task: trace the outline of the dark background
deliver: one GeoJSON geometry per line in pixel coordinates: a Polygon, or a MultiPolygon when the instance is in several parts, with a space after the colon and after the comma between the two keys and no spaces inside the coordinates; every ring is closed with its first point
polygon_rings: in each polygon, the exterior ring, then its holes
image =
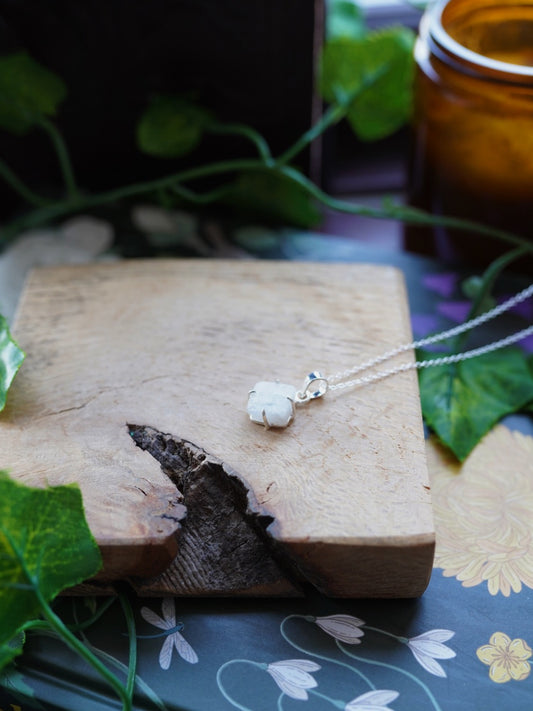
{"type": "MultiPolygon", "coordinates": [[[[69,92],[56,120],[69,147],[79,184],[93,192],[170,173],[189,164],[251,154],[254,150],[244,139],[209,137],[189,158],[175,161],[151,158],[140,154],[135,145],[135,124],[153,94],[189,92],[223,120],[243,122],[255,127],[268,139],[274,152],[283,150],[310,125],[320,106],[313,94],[316,49],[323,32],[323,0],[140,0],[0,0],[0,54],[24,48],[33,58],[63,77],[69,92]]],[[[56,158],[46,137],[39,130],[21,138],[0,131],[0,155],[27,183],[38,190],[60,182],[56,158]]],[[[0,187],[0,212],[8,215],[18,208],[12,191],[0,187]]],[[[310,155],[304,156],[305,169],[312,172],[310,155]]]]}

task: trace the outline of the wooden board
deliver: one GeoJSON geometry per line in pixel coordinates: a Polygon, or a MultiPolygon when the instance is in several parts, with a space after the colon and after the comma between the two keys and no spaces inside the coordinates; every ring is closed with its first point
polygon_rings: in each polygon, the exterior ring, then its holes
{"type": "Polygon", "coordinates": [[[105,557],[104,579],[127,578],[141,594],[222,595],[297,594],[300,583],[309,582],[328,594],[338,596],[417,596],[425,589],[431,571],[434,537],[416,373],[408,372],[341,394],[331,393],[301,409],[287,430],[267,430],[249,421],[245,411],[248,390],[259,380],[279,380],[299,386],[307,372],[318,369],[331,374],[411,339],[408,311],[402,275],[391,267],[242,261],[164,260],[39,269],[32,273],[25,290],[13,331],[27,355],[0,421],[0,463],[18,479],[36,486],[77,481],[82,489],[88,521],[105,557]]]}

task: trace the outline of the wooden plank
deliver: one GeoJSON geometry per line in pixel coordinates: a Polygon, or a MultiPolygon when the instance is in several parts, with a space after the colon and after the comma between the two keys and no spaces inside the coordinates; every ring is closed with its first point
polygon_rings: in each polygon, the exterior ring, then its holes
{"type": "Polygon", "coordinates": [[[0,427],[0,462],[19,479],[35,485],[80,482],[89,523],[105,555],[105,578],[136,576],[134,584],[142,594],[294,594],[300,581],[309,581],[328,594],[343,596],[417,596],[425,589],[431,571],[434,537],[416,374],[407,372],[355,390],[327,396],[299,409],[295,421],[285,430],[267,430],[249,421],[245,411],[248,390],[259,380],[279,379],[299,387],[305,374],[314,369],[333,373],[411,339],[402,274],[384,266],[164,260],[42,269],[32,273],[24,295],[13,332],[29,356],[14,385],[0,427]],[[173,559],[170,569],[154,578],[173,559]]]}

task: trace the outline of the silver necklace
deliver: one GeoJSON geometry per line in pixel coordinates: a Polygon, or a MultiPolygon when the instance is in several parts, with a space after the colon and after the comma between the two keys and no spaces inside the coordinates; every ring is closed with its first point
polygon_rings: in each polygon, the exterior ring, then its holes
{"type": "Polygon", "coordinates": [[[348,389],[378,381],[405,371],[452,364],[487,354],[515,343],[533,334],[533,324],[506,337],[464,352],[420,361],[412,361],[398,365],[389,369],[362,375],[358,375],[400,354],[440,342],[476,328],[497,317],[533,295],[533,283],[526,288],[499,305],[475,318],[440,333],[396,347],[380,355],[340,372],[327,376],[318,371],[314,371],[308,374],[301,389],[276,381],[259,381],[249,393],[247,411],[252,421],[268,428],[286,428],[294,418],[296,406],[303,406],[311,401],[324,396],[327,392],[348,389]]]}

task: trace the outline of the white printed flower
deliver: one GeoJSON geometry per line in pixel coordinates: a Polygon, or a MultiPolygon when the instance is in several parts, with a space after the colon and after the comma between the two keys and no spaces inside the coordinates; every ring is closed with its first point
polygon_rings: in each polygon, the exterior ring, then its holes
{"type": "Polygon", "coordinates": [[[321,667],[314,662],[301,659],[294,659],[275,662],[267,665],[266,671],[271,675],[283,693],[292,698],[302,700],[306,700],[308,696],[306,689],[310,689],[317,686],[317,681],[308,673],[318,671],[321,667]]]}
{"type": "Polygon", "coordinates": [[[406,641],[416,659],[424,669],[430,673],[440,677],[447,677],[446,672],[435,659],[449,659],[456,656],[455,652],[443,643],[454,636],[454,632],[449,630],[439,629],[434,629],[406,641]]]}
{"type": "Polygon", "coordinates": [[[350,644],[359,644],[362,640],[360,638],[364,636],[364,632],[361,628],[366,622],[354,616],[343,614],[329,615],[331,616],[316,617],[314,621],[323,631],[340,641],[350,644]]]}
{"type": "Polygon", "coordinates": [[[399,696],[399,692],[391,690],[374,690],[357,697],[345,705],[345,711],[393,711],[388,705],[388,703],[392,702],[399,696]]]}
{"type": "Polygon", "coordinates": [[[163,619],[150,609],[146,607],[141,607],[141,615],[147,622],[160,629],[168,631],[162,646],[159,657],[159,662],[162,669],[166,670],[170,667],[174,646],[182,659],[192,664],[197,663],[198,659],[197,654],[190,645],[179,632],[179,626],[176,625],[174,600],[173,598],[164,598],[162,604],[163,619]]]}

